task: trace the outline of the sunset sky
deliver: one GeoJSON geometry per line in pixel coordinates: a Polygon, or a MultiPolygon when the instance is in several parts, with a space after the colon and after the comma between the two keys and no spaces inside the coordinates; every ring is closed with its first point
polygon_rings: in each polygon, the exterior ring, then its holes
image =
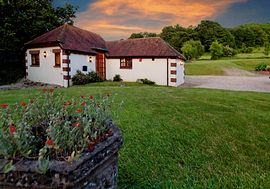
{"type": "Polygon", "coordinates": [[[201,20],[206,19],[217,21],[225,27],[230,27],[245,23],[270,23],[270,15],[269,11],[270,4],[270,0],[134,0],[55,0],[55,6],[60,6],[66,3],[70,3],[79,8],[76,15],[75,26],[100,34],[103,37],[108,40],[125,38],[129,37],[131,33],[141,32],[145,31],[159,33],[164,26],[179,24],[186,27],[192,25],[197,25],[201,20]]]}

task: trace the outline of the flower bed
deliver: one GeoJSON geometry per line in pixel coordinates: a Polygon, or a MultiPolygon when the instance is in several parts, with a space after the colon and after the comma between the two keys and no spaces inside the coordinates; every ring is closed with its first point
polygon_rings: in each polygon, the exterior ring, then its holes
{"type": "Polygon", "coordinates": [[[109,121],[111,101],[109,95],[97,98],[82,96],[78,100],[73,99],[65,101],[60,95],[56,95],[53,89],[43,89],[43,93],[36,98],[28,101],[23,101],[12,106],[7,104],[1,104],[0,121],[0,157],[1,161],[0,166],[0,185],[7,186],[50,188],[64,188],[68,187],[75,188],[90,188],[90,186],[107,186],[116,187],[117,167],[117,157],[118,151],[122,144],[122,139],[120,131],[109,121]]]}

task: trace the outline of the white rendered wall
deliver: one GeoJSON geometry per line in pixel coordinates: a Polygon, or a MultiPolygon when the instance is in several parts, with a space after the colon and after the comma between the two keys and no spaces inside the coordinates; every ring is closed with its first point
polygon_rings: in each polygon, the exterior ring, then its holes
{"type": "MultiPolygon", "coordinates": [[[[139,58],[133,58],[132,61],[132,69],[120,69],[120,59],[107,59],[106,62],[106,79],[113,79],[113,77],[117,74],[119,74],[124,81],[128,81],[133,82],[138,80],[136,79],[142,79],[146,78],[155,82],[159,85],[167,85],[167,59],[165,58],[160,59],[155,57],[154,61],[151,59],[142,58],[142,60],[140,63],[139,58]]],[[[179,59],[168,59],[169,63],[168,72],[168,80],[169,86],[177,86],[183,83],[184,81],[184,66],[179,64],[184,62],[179,59]],[[171,74],[171,70],[176,70],[177,75],[171,74]],[[176,67],[171,67],[171,63],[176,63],[176,67]],[[171,78],[176,78],[176,82],[171,82],[171,78]]]]}
{"type": "Polygon", "coordinates": [[[120,59],[107,59],[106,62],[106,79],[113,79],[113,77],[117,74],[119,74],[124,81],[128,81],[133,82],[138,80],[136,79],[142,79],[146,78],[155,82],[159,85],[167,85],[167,59],[154,59],[154,61],[151,59],[142,58],[142,60],[140,63],[139,58],[136,58],[132,59],[132,69],[120,69],[120,59]]]}
{"type": "Polygon", "coordinates": [[[75,75],[77,71],[78,70],[86,74],[92,71],[96,71],[96,60],[95,56],[86,55],[76,54],[71,53],[69,57],[70,61],[70,66],[71,70],[70,71],[70,75],[71,77],[75,75]],[[87,70],[85,73],[83,70],[83,66],[87,66],[87,70]],[[92,62],[89,61],[89,57],[91,57],[92,62]]]}
{"type": "Polygon", "coordinates": [[[60,54],[61,66],[59,67],[54,67],[55,65],[55,54],[51,51],[54,49],[60,49],[60,47],[49,47],[47,48],[38,48],[28,49],[26,52],[26,64],[27,68],[26,71],[28,74],[26,78],[32,81],[58,85],[63,86],[64,84],[62,66],[62,49],[60,54]],[[36,50],[40,50],[39,56],[40,60],[40,64],[38,67],[32,66],[31,65],[31,55],[28,51],[33,51],[36,50]],[[46,51],[47,56],[45,58],[43,52],[46,51]]]}

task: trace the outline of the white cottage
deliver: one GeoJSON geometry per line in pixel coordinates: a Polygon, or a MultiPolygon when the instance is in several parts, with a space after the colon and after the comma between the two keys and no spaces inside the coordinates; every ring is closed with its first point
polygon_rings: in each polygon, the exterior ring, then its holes
{"type": "Polygon", "coordinates": [[[134,39],[106,42],[97,34],[66,24],[44,34],[25,44],[26,50],[26,76],[29,80],[68,87],[72,84],[71,78],[74,76],[77,70],[87,73],[93,71],[97,72],[102,79],[112,79],[118,73],[124,81],[135,81],[146,78],[156,82],[158,85],[177,86],[184,82],[184,64],[185,58],[162,39],[158,37],[138,39],[134,39]]]}

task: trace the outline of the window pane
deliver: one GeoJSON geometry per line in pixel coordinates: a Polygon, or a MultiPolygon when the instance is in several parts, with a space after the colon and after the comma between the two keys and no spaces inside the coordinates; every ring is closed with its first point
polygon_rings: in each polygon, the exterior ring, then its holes
{"type": "Polygon", "coordinates": [[[60,64],[60,53],[55,53],[55,66],[60,66],[61,62],[60,64]]]}

